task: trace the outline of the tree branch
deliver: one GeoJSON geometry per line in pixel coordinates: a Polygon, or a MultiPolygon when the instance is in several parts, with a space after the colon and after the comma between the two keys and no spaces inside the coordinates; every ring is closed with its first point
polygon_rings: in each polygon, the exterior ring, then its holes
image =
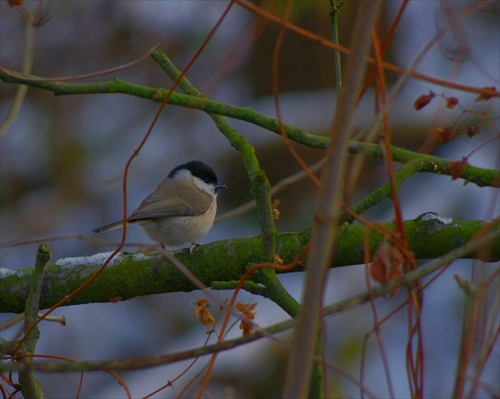
{"type": "MultiPolygon", "coordinates": [[[[53,362],[36,362],[31,365],[32,370],[54,372],[76,372],[96,370],[133,370],[162,365],[193,358],[234,348],[241,345],[288,330],[296,325],[296,319],[289,319],[261,330],[258,326],[253,334],[202,347],[174,353],[114,360],[77,362],[72,360],[68,363],[59,361],[53,362]]],[[[500,235],[500,231],[496,229],[475,240],[471,241],[460,247],[449,252],[440,259],[435,259],[425,264],[420,268],[407,273],[399,281],[392,281],[386,285],[380,285],[369,290],[336,302],[323,308],[322,313],[324,317],[345,311],[353,307],[382,296],[390,295],[400,284],[407,285],[436,271],[445,264],[462,257],[466,254],[482,247],[485,243],[497,240],[500,235]]],[[[25,364],[19,362],[2,365],[1,370],[5,372],[22,370],[26,368],[25,364]]],[[[7,353],[11,343],[0,337],[0,347],[3,353],[7,353]]]]}
{"type": "Polygon", "coordinates": [[[50,248],[45,244],[40,244],[37,253],[35,266],[30,277],[30,284],[25,305],[25,316],[24,331],[25,337],[19,345],[17,355],[22,355],[26,356],[20,360],[26,367],[19,372],[19,383],[24,397],[36,399],[43,398],[43,393],[39,382],[31,368],[33,361],[33,357],[40,333],[38,328],[35,323],[37,322],[41,295],[46,267],[50,257],[50,248]]]}
{"type": "MultiPolygon", "coordinates": [[[[139,296],[172,292],[190,292],[197,288],[159,254],[121,253],[95,282],[65,305],[122,301],[139,296]]],[[[489,223],[481,221],[451,221],[433,214],[426,215],[404,223],[415,259],[431,259],[438,258],[467,242],[484,230],[490,228],[498,233],[495,239],[479,251],[461,257],[476,258],[487,262],[500,261],[500,223],[496,221],[489,223]]],[[[258,263],[261,256],[262,239],[258,236],[220,241],[201,246],[191,255],[188,249],[178,251],[174,254],[208,287],[215,282],[239,280],[249,263],[258,263]]],[[[101,265],[108,254],[98,254],[91,257],[65,258],[48,265],[42,290],[40,308],[45,309],[55,304],[86,281],[101,265]]],[[[2,268],[0,275],[0,307],[3,312],[23,313],[32,269],[13,270],[2,268]]],[[[363,264],[363,241],[365,226],[353,225],[345,228],[339,240],[333,267],[363,264]]],[[[279,234],[277,241],[280,256],[286,264],[292,262],[310,241],[311,231],[307,229],[303,232],[279,234]]],[[[383,239],[382,235],[372,232],[369,236],[371,254],[377,249],[383,239]]],[[[392,223],[376,224],[391,229],[392,223]]],[[[304,268],[298,267],[291,272],[301,272],[304,268]]]]}
{"type": "MultiPolygon", "coordinates": [[[[56,81],[12,71],[5,68],[0,67],[0,78],[4,83],[22,84],[50,91],[57,95],[110,94],[124,94],[146,99],[160,103],[167,94],[169,90],[161,88],[153,88],[134,84],[117,79],[109,82],[85,83],[69,83],[56,81]]],[[[240,107],[213,101],[200,97],[178,93],[172,93],[169,104],[200,110],[212,114],[221,115],[251,123],[277,134],[281,135],[279,124],[277,120],[255,111],[250,108],[240,107]]],[[[451,176],[452,172],[450,167],[453,161],[429,155],[417,153],[400,148],[392,146],[393,160],[402,164],[419,157],[419,171],[451,176]]],[[[464,163],[462,176],[458,177],[466,182],[474,183],[479,186],[500,187],[500,170],[480,168],[464,163]]],[[[308,147],[325,149],[330,141],[328,136],[315,135],[303,129],[282,123],[284,128],[290,140],[308,147]]],[[[352,154],[361,153],[383,159],[383,153],[380,145],[349,141],[348,150],[352,154]]]]}

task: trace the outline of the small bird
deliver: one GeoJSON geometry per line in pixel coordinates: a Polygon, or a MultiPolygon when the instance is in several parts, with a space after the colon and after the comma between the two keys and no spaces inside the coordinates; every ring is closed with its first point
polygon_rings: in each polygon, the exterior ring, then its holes
{"type": "MultiPolygon", "coordinates": [[[[199,161],[191,161],[174,168],[169,174],[158,186],[154,192],[144,199],[138,207],[127,220],[127,224],[139,224],[150,238],[165,247],[175,247],[187,243],[192,243],[191,250],[197,245],[197,241],[205,236],[212,227],[216,213],[217,205],[216,199],[218,190],[227,187],[218,181],[216,174],[212,168],[203,162],[199,161]]],[[[123,227],[123,221],[118,221],[94,229],[93,232],[99,233],[123,227]]]]}

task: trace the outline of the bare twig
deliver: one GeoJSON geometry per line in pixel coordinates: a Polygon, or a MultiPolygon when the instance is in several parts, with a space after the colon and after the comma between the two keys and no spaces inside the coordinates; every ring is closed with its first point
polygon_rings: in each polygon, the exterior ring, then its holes
{"type": "Polygon", "coordinates": [[[327,159],[322,176],[322,181],[310,248],[308,262],[308,272],[305,277],[305,287],[297,324],[292,341],[292,346],[294,350],[290,352],[283,398],[296,397],[307,397],[311,380],[315,347],[318,337],[321,318],[322,298],[326,272],[334,250],[334,229],[341,210],[336,205],[341,189],[341,181],[344,174],[346,150],[358,91],[364,75],[365,58],[369,49],[371,28],[376,20],[382,2],[375,0],[370,2],[364,3],[364,7],[359,8],[350,44],[352,49],[347,66],[347,72],[344,89],[341,94],[334,122],[331,131],[331,142],[328,149],[327,159]]]}
{"type": "MultiPolygon", "coordinates": [[[[40,298],[45,272],[45,267],[50,259],[50,248],[45,244],[40,244],[37,254],[35,266],[31,279],[30,289],[26,300],[25,315],[25,323],[24,332],[25,336],[18,345],[20,355],[33,355],[39,336],[39,331],[36,325],[38,317],[40,298]]],[[[19,381],[24,398],[32,398],[34,399],[43,398],[43,393],[39,382],[31,368],[33,361],[33,357],[27,356],[19,361],[27,366],[27,367],[19,372],[19,381]]]]}

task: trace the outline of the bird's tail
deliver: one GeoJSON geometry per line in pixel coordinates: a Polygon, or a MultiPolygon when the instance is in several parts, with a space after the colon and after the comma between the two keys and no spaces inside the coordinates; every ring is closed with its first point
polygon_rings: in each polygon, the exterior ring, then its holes
{"type": "Polygon", "coordinates": [[[119,221],[118,221],[111,223],[105,225],[92,230],[92,232],[97,233],[105,232],[108,231],[120,228],[124,227],[123,226],[123,220],[119,221]]]}

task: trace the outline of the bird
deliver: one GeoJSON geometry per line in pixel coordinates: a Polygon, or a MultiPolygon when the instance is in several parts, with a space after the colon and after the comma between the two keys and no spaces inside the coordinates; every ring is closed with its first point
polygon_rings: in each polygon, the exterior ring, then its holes
{"type": "MultiPolygon", "coordinates": [[[[197,245],[199,240],[206,236],[213,225],[217,208],[217,194],[219,189],[228,188],[224,184],[219,182],[215,171],[203,161],[193,160],[175,167],[150,195],[146,197],[127,219],[127,225],[137,224],[142,227],[149,238],[161,244],[162,248],[171,247],[177,247],[187,243],[191,243],[190,252],[197,245]]],[[[123,227],[123,219],[94,229],[94,233],[100,233],[123,227]]]]}

